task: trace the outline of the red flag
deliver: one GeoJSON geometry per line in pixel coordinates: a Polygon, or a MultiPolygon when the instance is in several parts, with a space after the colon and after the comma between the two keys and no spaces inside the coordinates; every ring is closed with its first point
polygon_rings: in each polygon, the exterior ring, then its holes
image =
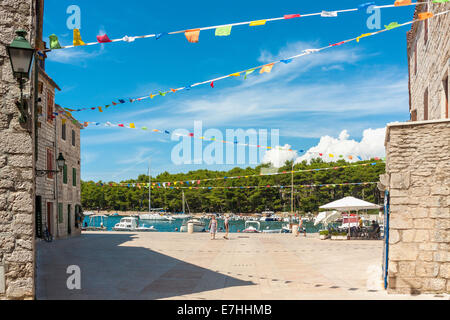
{"type": "Polygon", "coordinates": [[[124,125],[122,124],[117,125],[120,127],[124,127],[124,125]]]}
{"type": "Polygon", "coordinates": [[[214,88],[214,82],[211,82],[210,86],[212,87],[210,88],[214,88]]]}
{"type": "Polygon", "coordinates": [[[98,36],[97,37],[98,42],[101,43],[105,43],[112,42],[105,33],[104,35],[98,36]]]}
{"type": "Polygon", "coordinates": [[[284,15],[284,19],[287,19],[298,18],[302,16],[299,14],[291,14],[287,15],[284,15]]]}

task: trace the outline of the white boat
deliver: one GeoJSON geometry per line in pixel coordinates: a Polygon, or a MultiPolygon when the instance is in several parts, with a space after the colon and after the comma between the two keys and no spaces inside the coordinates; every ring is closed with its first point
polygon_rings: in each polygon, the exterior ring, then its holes
{"type": "Polygon", "coordinates": [[[151,232],[158,231],[153,227],[155,226],[147,227],[143,226],[139,226],[138,219],[137,217],[126,217],[121,219],[119,223],[116,224],[113,228],[114,231],[126,231],[151,232]]]}
{"type": "Polygon", "coordinates": [[[187,219],[191,218],[191,215],[187,214],[177,214],[173,215],[173,218],[178,219],[187,219]]]}
{"type": "Polygon", "coordinates": [[[165,221],[169,221],[167,217],[159,214],[157,213],[151,213],[149,214],[144,214],[140,215],[140,219],[143,220],[152,220],[165,221]]]}
{"type": "Polygon", "coordinates": [[[189,220],[183,224],[180,228],[180,232],[186,232],[188,231],[187,227],[189,223],[193,223],[194,227],[194,232],[204,232],[206,229],[206,224],[203,222],[199,220],[194,218],[194,219],[189,220]]]}
{"type": "Polygon", "coordinates": [[[241,232],[246,233],[259,233],[260,231],[260,223],[257,221],[246,221],[245,224],[245,229],[241,232]],[[256,224],[257,226],[257,228],[256,228],[250,224],[256,224]]]}
{"type": "Polygon", "coordinates": [[[108,229],[105,225],[108,218],[108,216],[104,215],[99,215],[93,214],[95,215],[89,215],[89,223],[87,226],[83,226],[82,230],[85,231],[105,231],[108,229]]]}

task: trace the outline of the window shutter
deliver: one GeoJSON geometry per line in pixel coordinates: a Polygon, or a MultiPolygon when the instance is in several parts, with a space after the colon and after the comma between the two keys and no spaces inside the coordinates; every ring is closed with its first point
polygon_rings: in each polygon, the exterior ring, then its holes
{"type": "Polygon", "coordinates": [[[77,184],[77,183],[76,168],[73,168],[73,186],[76,186],[77,184]]]}
{"type": "Polygon", "coordinates": [[[62,203],[58,203],[58,221],[60,224],[64,222],[63,217],[63,205],[62,203]]]}
{"type": "Polygon", "coordinates": [[[66,184],[68,183],[68,178],[67,165],[64,165],[63,170],[63,183],[66,184]]]}
{"type": "MultiPolygon", "coordinates": [[[[51,171],[52,169],[53,171],[53,152],[49,149],[47,149],[47,170],[51,171]]],[[[53,179],[53,174],[54,173],[50,172],[47,174],[47,178],[52,179],[53,179]]]]}

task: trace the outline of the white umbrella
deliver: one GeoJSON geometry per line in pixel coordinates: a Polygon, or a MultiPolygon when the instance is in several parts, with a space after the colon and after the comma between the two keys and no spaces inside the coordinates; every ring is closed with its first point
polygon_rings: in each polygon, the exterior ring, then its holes
{"type": "Polygon", "coordinates": [[[379,209],[382,207],[381,206],[359,199],[352,197],[347,197],[327,204],[320,207],[322,209],[334,209],[340,211],[354,211],[372,209],[379,209]]]}
{"type": "MultiPolygon", "coordinates": [[[[372,203],[359,199],[352,197],[347,197],[342,199],[341,199],[327,204],[320,207],[322,209],[334,209],[340,211],[356,211],[360,210],[379,209],[382,207],[380,206],[372,203]]],[[[349,234],[350,236],[350,222],[348,226],[349,234]]]]}

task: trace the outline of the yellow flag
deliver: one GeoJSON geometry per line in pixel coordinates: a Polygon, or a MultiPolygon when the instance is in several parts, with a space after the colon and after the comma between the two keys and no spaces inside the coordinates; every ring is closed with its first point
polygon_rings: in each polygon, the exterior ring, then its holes
{"type": "Polygon", "coordinates": [[[334,158],[334,155],[333,154],[329,154],[330,159],[331,158],[334,158]]]}
{"type": "Polygon", "coordinates": [[[150,97],[152,100],[155,96],[156,95],[150,94],[150,97]]]}
{"type": "Polygon", "coordinates": [[[258,20],[256,21],[252,21],[249,26],[259,26],[264,25],[266,24],[266,20],[258,20]]]}
{"type": "Polygon", "coordinates": [[[134,128],[136,128],[134,123],[130,123],[130,128],[136,129],[134,128]]]}
{"type": "Polygon", "coordinates": [[[234,73],[229,75],[232,76],[239,77],[240,75],[240,73],[234,73]]]}
{"type": "Polygon", "coordinates": [[[103,112],[102,107],[98,107],[99,111],[99,112],[103,112]]]}
{"type": "Polygon", "coordinates": [[[262,67],[260,71],[260,74],[266,73],[270,73],[271,72],[274,65],[273,63],[271,64],[269,64],[262,67]]]}
{"type": "Polygon", "coordinates": [[[63,118],[62,120],[62,124],[65,124],[67,120],[63,118]]]}
{"type": "Polygon", "coordinates": [[[82,46],[86,44],[82,41],[79,29],[73,29],[73,45],[76,46],[82,46]]]}
{"type": "Polygon", "coordinates": [[[357,37],[356,40],[358,43],[360,39],[368,36],[372,35],[372,33],[365,33],[367,34],[363,34],[357,37]]]}

